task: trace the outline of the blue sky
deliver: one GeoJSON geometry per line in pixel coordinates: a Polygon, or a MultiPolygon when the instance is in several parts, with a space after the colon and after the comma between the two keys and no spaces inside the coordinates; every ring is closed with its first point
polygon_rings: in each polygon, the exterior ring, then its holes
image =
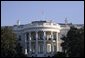
{"type": "Polygon", "coordinates": [[[11,26],[16,24],[17,20],[20,20],[21,25],[22,24],[26,24],[32,22],[30,21],[41,20],[53,20],[53,22],[58,23],[64,23],[65,18],[67,18],[67,19],[69,23],[78,24],[84,24],[84,2],[82,1],[1,1],[1,26],[11,26]]]}

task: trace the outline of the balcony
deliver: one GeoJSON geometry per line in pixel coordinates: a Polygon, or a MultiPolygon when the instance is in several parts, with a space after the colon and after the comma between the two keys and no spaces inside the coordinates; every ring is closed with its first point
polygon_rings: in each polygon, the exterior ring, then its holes
{"type": "Polygon", "coordinates": [[[34,23],[36,24],[32,23],[34,24],[30,23],[32,24],[26,24],[28,25],[24,26],[24,28],[28,28],[39,27],[48,27],[59,28],[60,30],[60,26],[58,24],[50,23],[34,23]]]}

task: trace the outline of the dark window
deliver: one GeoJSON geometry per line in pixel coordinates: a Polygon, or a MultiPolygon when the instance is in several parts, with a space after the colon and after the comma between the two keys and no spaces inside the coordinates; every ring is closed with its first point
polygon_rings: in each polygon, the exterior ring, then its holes
{"type": "Polygon", "coordinates": [[[54,40],[56,40],[55,36],[53,39],[54,40]]]}
{"type": "Polygon", "coordinates": [[[33,31],[31,34],[31,38],[32,40],[36,40],[36,35],[33,31]]]}
{"type": "Polygon", "coordinates": [[[54,33],[53,36],[53,40],[56,40],[56,33],[54,33]]]}
{"type": "Polygon", "coordinates": [[[42,40],[43,40],[43,33],[41,32],[42,33],[38,33],[39,38],[37,39],[42,40]]]}
{"type": "Polygon", "coordinates": [[[21,41],[21,36],[19,34],[19,41],[21,41]]]}
{"type": "Polygon", "coordinates": [[[42,40],[44,39],[41,37],[37,39],[42,40]]]}

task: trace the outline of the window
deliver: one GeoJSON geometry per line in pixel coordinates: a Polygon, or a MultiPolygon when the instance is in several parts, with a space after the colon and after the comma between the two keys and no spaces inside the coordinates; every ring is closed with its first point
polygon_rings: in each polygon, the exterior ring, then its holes
{"type": "Polygon", "coordinates": [[[53,33],[53,40],[56,40],[56,33],[53,33]]]}
{"type": "Polygon", "coordinates": [[[50,53],[51,51],[51,44],[47,44],[47,52],[50,53]]]}
{"type": "Polygon", "coordinates": [[[32,40],[36,40],[36,33],[35,32],[31,32],[31,38],[32,40]]]}
{"type": "Polygon", "coordinates": [[[56,52],[56,48],[57,49],[55,44],[54,47],[54,52],[56,52]]]}
{"type": "Polygon", "coordinates": [[[38,38],[39,40],[43,40],[43,32],[38,32],[38,38]]]}
{"type": "Polygon", "coordinates": [[[19,35],[19,41],[21,41],[21,35],[19,35]]]}

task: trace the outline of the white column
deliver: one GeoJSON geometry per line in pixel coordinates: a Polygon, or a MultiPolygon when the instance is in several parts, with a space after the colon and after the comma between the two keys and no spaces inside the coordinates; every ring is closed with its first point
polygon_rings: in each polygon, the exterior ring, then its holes
{"type": "Polygon", "coordinates": [[[27,56],[27,36],[25,32],[25,53],[27,56]]]}
{"type": "Polygon", "coordinates": [[[53,32],[51,30],[51,51],[53,54],[53,32]]]}
{"type": "Polygon", "coordinates": [[[38,32],[36,30],[36,54],[38,54],[38,32]]]}
{"type": "Polygon", "coordinates": [[[43,31],[43,38],[44,42],[43,49],[44,54],[46,54],[46,50],[47,52],[46,48],[47,50],[46,45],[46,33],[47,32],[43,31]]]}
{"type": "Polygon", "coordinates": [[[56,33],[56,53],[57,51],[57,31],[56,33]]]}
{"type": "Polygon", "coordinates": [[[31,32],[29,32],[29,55],[31,52],[31,32]]]}
{"type": "Polygon", "coordinates": [[[57,40],[56,38],[57,46],[57,51],[59,51],[59,45],[58,40],[59,42],[58,37],[58,31],[57,34],[57,40]]]}

